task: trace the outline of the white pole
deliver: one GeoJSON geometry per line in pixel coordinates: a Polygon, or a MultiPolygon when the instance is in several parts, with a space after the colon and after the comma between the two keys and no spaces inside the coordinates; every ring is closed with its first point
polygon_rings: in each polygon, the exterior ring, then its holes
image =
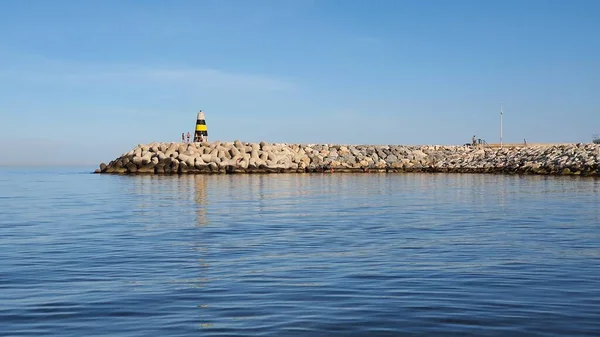
{"type": "Polygon", "coordinates": [[[501,101],[500,118],[500,148],[502,148],[503,142],[503,106],[501,101]]]}

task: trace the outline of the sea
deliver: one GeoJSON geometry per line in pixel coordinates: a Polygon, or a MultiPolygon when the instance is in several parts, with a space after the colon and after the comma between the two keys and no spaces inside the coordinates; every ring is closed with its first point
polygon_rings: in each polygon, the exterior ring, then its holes
{"type": "Polygon", "coordinates": [[[92,168],[0,168],[0,336],[600,336],[600,178],[469,174],[336,173],[160,176],[91,174],[92,168]]]}

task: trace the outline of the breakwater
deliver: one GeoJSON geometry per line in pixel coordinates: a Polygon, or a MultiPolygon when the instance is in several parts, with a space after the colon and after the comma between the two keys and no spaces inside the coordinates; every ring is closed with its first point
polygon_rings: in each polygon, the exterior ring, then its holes
{"type": "Polygon", "coordinates": [[[600,144],[531,145],[526,147],[514,147],[508,146],[501,148],[462,146],[448,146],[356,145],[290,144],[227,142],[216,141],[211,143],[159,143],[141,144],[107,164],[102,163],[95,173],[132,174],[189,174],[263,173],[358,172],[427,172],[571,175],[600,176],[600,144]]]}

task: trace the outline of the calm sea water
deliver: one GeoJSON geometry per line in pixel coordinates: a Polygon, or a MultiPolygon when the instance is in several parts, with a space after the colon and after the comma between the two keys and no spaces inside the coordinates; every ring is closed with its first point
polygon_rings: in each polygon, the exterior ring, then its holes
{"type": "Polygon", "coordinates": [[[600,328],[600,180],[591,178],[440,174],[355,174],[184,176],[114,176],[89,174],[90,169],[24,169],[0,168],[0,336],[481,336],[599,336],[600,328]]]}

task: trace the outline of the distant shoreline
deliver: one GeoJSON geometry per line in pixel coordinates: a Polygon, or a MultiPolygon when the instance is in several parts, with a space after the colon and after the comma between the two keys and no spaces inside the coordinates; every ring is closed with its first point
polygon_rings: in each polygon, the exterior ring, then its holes
{"type": "Polygon", "coordinates": [[[436,145],[414,146],[392,145],[339,145],[317,144],[290,144],[227,142],[216,141],[211,143],[152,143],[138,146],[107,164],[102,163],[94,173],[119,174],[225,174],[248,173],[302,173],[325,172],[331,173],[350,172],[395,172],[400,173],[421,172],[526,174],[600,176],[600,144],[504,144],[501,149],[498,144],[470,146],[446,146],[436,145]]]}

